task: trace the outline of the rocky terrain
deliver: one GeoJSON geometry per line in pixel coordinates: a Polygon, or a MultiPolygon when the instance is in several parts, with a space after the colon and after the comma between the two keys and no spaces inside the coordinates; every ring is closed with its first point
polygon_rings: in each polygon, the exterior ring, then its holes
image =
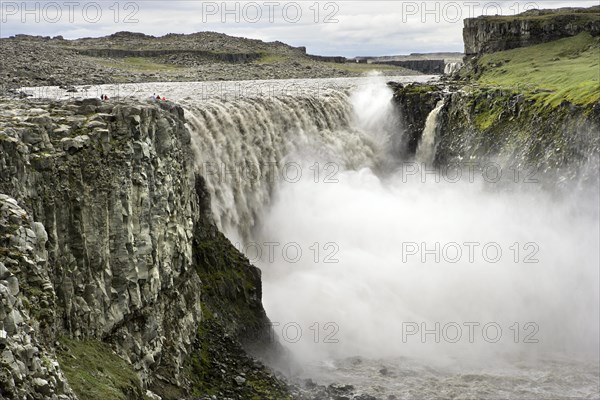
{"type": "Polygon", "coordinates": [[[366,57],[361,60],[370,64],[387,65],[393,65],[419,71],[428,74],[443,74],[447,65],[450,64],[461,64],[464,55],[461,53],[430,53],[426,54],[414,53],[409,55],[401,56],[366,57]]]}
{"type": "Polygon", "coordinates": [[[204,32],[189,35],[171,34],[159,38],[138,33],[120,32],[106,37],[69,40],[60,38],[20,35],[0,40],[0,90],[7,90],[27,86],[62,86],[121,83],[172,81],[254,80],[259,79],[314,78],[360,76],[374,68],[390,75],[410,75],[419,73],[402,67],[359,65],[355,63],[326,62],[307,55],[305,48],[295,48],[279,42],[267,43],[257,40],[232,37],[220,33],[204,32]]]}
{"type": "MultiPolygon", "coordinates": [[[[298,399],[356,397],[352,388],[323,387],[307,381],[290,386],[248,354],[257,353],[272,360],[286,356],[273,338],[261,301],[260,271],[249,263],[215,227],[210,216],[210,201],[202,177],[195,174],[188,131],[182,108],[170,102],[102,101],[95,99],[72,101],[24,100],[0,96],[0,295],[0,394],[1,398],[64,399],[180,399],[185,398],[216,399],[298,399]]],[[[24,36],[0,40],[3,91],[29,85],[61,85],[168,80],[240,79],[360,75],[365,71],[340,68],[336,63],[319,61],[306,55],[304,50],[277,43],[266,43],[210,33],[155,38],[139,34],[119,33],[106,38],[66,41],[62,39],[24,36]]],[[[402,68],[388,68],[391,73],[412,73],[402,68]]]]}
{"type": "Polygon", "coordinates": [[[394,100],[399,108],[409,137],[409,151],[414,153],[420,140],[427,117],[438,101],[444,99],[436,158],[437,165],[442,166],[474,159],[492,159],[510,166],[529,166],[541,172],[551,171],[574,178],[594,176],[584,169],[597,167],[600,142],[597,134],[600,126],[600,6],[585,9],[532,10],[513,17],[482,17],[465,20],[464,38],[468,60],[464,68],[440,85],[392,85],[395,90],[394,100]]]}

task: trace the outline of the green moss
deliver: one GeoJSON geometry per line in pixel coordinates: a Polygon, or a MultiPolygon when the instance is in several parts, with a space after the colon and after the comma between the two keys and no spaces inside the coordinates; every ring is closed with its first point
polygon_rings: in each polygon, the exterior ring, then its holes
{"type": "Polygon", "coordinates": [[[194,248],[196,270],[203,284],[203,299],[211,309],[218,310],[231,334],[241,338],[246,332],[254,332],[261,329],[266,317],[260,303],[260,273],[257,268],[251,265],[246,257],[238,251],[223,234],[213,227],[208,227],[210,232],[202,237],[196,237],[194,248]]]}
{"type": "Polygon", "coordinates": [[[196,351],[191,354],[190,361],[187,365],[187,375],[191,378],[194,383],[192,391],[194,396],[209,395],[216,395],[218,391],[215,387],[213,380],[211,376],[215,371],[212,370],[211,359],[209,352],[210,344],[210,333],[207,326],[213,318],[213,314],[202,304],[202,310],[203,320],[198,328],[197,335],[196,351]]]}
{"type": "Polygon", "coordinates": [[[60,341],[62,349],[57,353],[59,362],[68,382],[80,399],[93,400],[126,400],[143,398],[141,386],[139,379],[129,364],[114,353],[107,344],[93,340],[79,341],[62,337],[60,341]]]}
{"type": "Polygon", "coordinates": [[[477,83],[492,87],[503,88],[521,92],[531,99],[541,108],[553,109],[565,101],[578,105],[590,105],[600,101],[600,38],[593,37],[588,33],[582,33],[577,36],[558,40],[543,44],[484,55],[478,61],[478,65],[481,72],[477,83]]]}
{"type": "Polygon", "coordinates": [[[567,8],[548,10],[537,10],[535,15],[532,11],[526,11],[520,14],[514,15],[507,15],[485,16],[480,18],[490,22],[532,21],[538,22],[544,25],[558,23],[557,18],[569,18],[571,23],[585,23],[597,21],[600,15],[600,6],[594,6],[594,7],[574,9],[572,8],[567,8]]]}
{"type": "Polygon", "coordinates": [[[0,256],[5,257],[16,259],[21,259],[24,255],[23,253],[13,248],[8,248],[0,246],[0,256]]]}
{"type": "Polygon", "coordinates": [[[30,285],[25,276],[19,276],[21,297],[24,308],[28,310],[31,317],[35,318],[40,323],[40,327],[43,329],[52,325],[54,321],[55,315],[52,307],[48,305],[53,304],[53,299],[51,294],[42,290],[41,288],[30,285]]]}
{"type": "MultiPolygon", "coordinates": [[[[185,375],[190,383],[193,396],[213,395],[219,398],[230,398],[286,400],[290,398],[285,384],[273,376],[269,370],[247,355],[241,343],[264,343],[268,320],[261,303],[260,271],[250,264],[249,260],[208,220],[203,220],[196,228],[193,245],[195,269],[202,281],[202,318],[197,331],[192,353],[185,364],[185,375]],[[237,383],[236,377],[244,377],[245,382],[237,383]]],[[[204,193],[203,189],[199,188],[198,193],[204,193]]],[[[162,396],[167,400],[173,397],[162,396]]],[[[201,203],[207,199],[202,197],[201,203]]]]}
{"type": "Polygon", "coordinates": [[[12,235],[16,233],[19,228],[19,225],[12,223],[8,225],[1,225],[0,228],[0,238],[1,238],[7,235],[12,235]]]}
{"type": "Polygon", "coordinates": [[[478,129],[482,130],[486,130],[488,129],[500,120],[500,117],[502,113],[502,109],[498,107],[491,107],[475,114],[474,122],[478,129]]]}
{"type": "Polygon", "coordinates": [[[586,149],[598,149],[599,139],[590,122],[597,120],[597,113],[588,107],[565,104],[552,109],[548,108],[540,108],[540,104],[529,96],[507,90],[492,89],[484,87],[471,86],[468,91],[463,91],[454,97],[450,106],[445,134],[441,136],[441,141],[438,146],[438,162],[442,164],[450,160],[485,159],[503,160],[518,165],[526,165],[540,171],[550,171],[558,166],[581,165],[587,161],[589,154],[586,149]]]}

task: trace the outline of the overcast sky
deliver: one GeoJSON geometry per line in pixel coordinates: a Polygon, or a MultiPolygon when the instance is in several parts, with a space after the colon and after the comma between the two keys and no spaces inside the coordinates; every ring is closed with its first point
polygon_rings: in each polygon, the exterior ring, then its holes
{"type": "Polygon", "coordinates": [[[198,0],[178,1],[115,1],[66,1],[29,2],[17,1],[0,1],[0,37],[4,38],[20,33],[48,36],[62,35],[67,39],[104,36],[119,31],[141,32],[157,36],[169,33],[191,33],[201,31],[212,31],[269,41],[279,40],[294,46],[305,46],[310,54],[347,56],[408,54],[414,52],[463,51],[462,30],[464,18],[482,15],[512,15],[530,8],[588,7],[599,4],[600,0],[554,1],[343,1],[202,1],[198,0]]]}

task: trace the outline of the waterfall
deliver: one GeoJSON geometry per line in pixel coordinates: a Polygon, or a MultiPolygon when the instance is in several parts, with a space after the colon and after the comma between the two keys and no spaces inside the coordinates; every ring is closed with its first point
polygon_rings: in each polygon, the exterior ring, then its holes
{"type": "MultiPolygon", "coordinates": [[[[242,250],[262,272],[263,302],[278,338],[312,379],[338,373],[358,388],[369,388],[383,378],[382,396],[402,392],[380,373],[382,366],[391,371],[411,388],[423,384],[420,371],[405,367],[414,359],[436,369],[461,364],[452,374],[428,372],[429,376],[457,376],[463,386],[465,376],[479,376],[476,381],[485,386],[501,374],[522,378],[522,361],[562,352],[577,359],[598,351],[598,237],[597,198],[583,192],[557,198],[534,184],[492,185],[481,175],[466,175],[458,181],[445,180],[443,173],[431,177],[430,168],[417,179],[409,179],[406,169],[387,168],[389,152],[399,134],[385,81],[378,87],[357,85],[353,90],[333,89],[317,94],[278,95],[235,98],[182,99],[199,171],[205,178],[212,197],[211,210],[218,227],[235,243],[247,245],[242,250]],[[483,327],[497,326],[501,342],[491,341],[483,327]],[[407,336],[407,325],[418,330],[407,336]],[[297,329],[298,338],[290,336],[293,327],[297,329]]],[[[441,122],[442,99],[428,116],[416,154],[417,161],[432,164],[436,155],[436,141],[441,122]]],[[[538,381],[538,369],[532,368],[532,382],[538,381]]]]}
{"type": "MultiPolygon", "coordinates": [[[[595,126],[564,127],[588,160],[589,178],[584,184],[563,179],[574,191],[552,190],[519,164],[500,169],[511,182],[494,180],[495,164],[488,170],[471,168],[471,162],[449,172],[442,164],[432,169],[442,119],[440,113],[446,105],[442,99],[428,115],[416,153],[416,160],[430,165],[425,169],[393,158],[404,143],[390,90],[383,79],[378,82],[355,81],[350,90],[338,86],[310,94],[306,82],[292,82],[303,91],[290,97],[290,82],[246,83],[257,90],[209,90],[214,84],[190,83],[139,84],[126,87],[139,93],[167,93],[184,108],[198,172],[204,177],[211,196],[211,212],[219,228],[234,242],[246,245],[241,251],[262,271],[262,300],[275,335],[294,357],[289,369],[294,374],[296,360],[302,365],[302,377],[318,382],[352,384],[358,391],[382,398],[405,397],[438,398],[441,388],[449,387],[452,393],[468,393],[474,397],[595,397],[597,392],[600,276],[597,146],[595,126]],[[262,90],[275,84],[274,92],[262,90]]],[[[475,153],[474,161],[487,162],[474,151],[468,119],[464,130],[451,132],[461,154],[475,153]]],[[[551,138],[550,144],[560,152],[563,141],[551,138]]],[[[513,146],[504,137],[497,146],[513,146]]],[[[539,142],[541,137],[529,134],[531,141],[539,142]]],[[[101,93],[113,93],[102,86],[101,93]]]]}
{"type": "Polygon", "coordinates": [[[417,149],[416,156],[416,161],[427,164],[432,164],[435,158],[436,138],[439,127],[439,114],[444,105],[444,100],[441,99],[427,117],[421,140],[417,149]]]}
{"type": "Polygon", "coordinates": [[[463,64],[462,62],[450,62],[445,65],[444,72],[445,75],[452,75],[462,68],[463,64]]]}
{"type": "Polygon", "coordinates": [[[313,176],[316,183],[334,177],[336,171],[364,167],[376,167],[379,153],[377,140],[358,128],[349,93],[339,90],[330,90],[317,95],[242,98],[231,101],[216,99],[195,103],[189,100],[183,103],[196,155],[197,167],[206,180],[208,189],[212,197],[212,214],[219,228],[228,234],[242,240],[247,239],[252,229],[256,224],[260,211],[270,204],[275,187],[282,181],[292,184],[303,176],[313,176]]]}

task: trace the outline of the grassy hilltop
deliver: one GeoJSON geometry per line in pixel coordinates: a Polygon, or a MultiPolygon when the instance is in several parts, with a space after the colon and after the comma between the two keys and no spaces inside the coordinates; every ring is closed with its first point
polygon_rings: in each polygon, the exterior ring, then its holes
{"type": "Polygon", "coordinates": [[[551,42],[528,47],[509,50],[484,55],[477,61],[478,73],[476,82],[482,85],[498,87],[522,92],[528,97],[545,106],[555,107],[566,101],[578,105],[590,105],[600,101],[600,37],[593,37],[588,33],[582,33],[574,37],[561,39],[551,42]]]}

